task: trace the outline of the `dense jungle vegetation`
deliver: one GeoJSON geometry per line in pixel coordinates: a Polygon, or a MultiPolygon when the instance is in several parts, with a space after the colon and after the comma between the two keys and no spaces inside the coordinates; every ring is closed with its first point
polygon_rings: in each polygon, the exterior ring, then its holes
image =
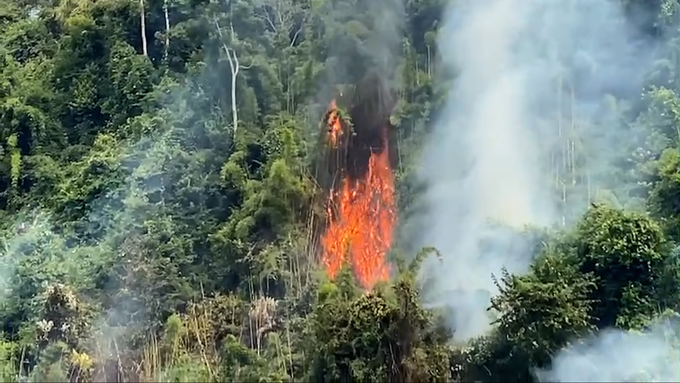
{"type": "MultiPolygon", "coordinates": [[[[497,316],[493,332],[464,345],[454,344],[440,313],[421,306],[419,264],[431,251],[404,255],[396,275],[367,294],[359,288],[348,269],[331,282],[319,266],[312,226],[325,215],[313,174],[321,118],[337,84],[355,84],[372,67],[392,77],[400,101],[392,117],[399,140],[401,163],[396,173],[400,220],[415,212],[421,187],[414,178],[419,154],[450,84],[438,80],[437,32],[447,0],[403,0],[403,33],[386,42],[379,1],[355,0],[0,0],[0,212],[4,246],[0,259],[0,381],[162,381],[361,382],[531,381],[533,368],[549,366],[553,354],[573,340],[603,328],[641,329],[654,318],[679,310],[680,164],[680,44],[670,37],[669,57],[661,58],[642,94],[620,113],[636,140],[635,146],[620,148],[622,161],[611,171],[637,178],[635,190],[611,191],[618,201],[592,206],[571,230],[550,234],[527,275],[497,275],[500,294],[490,303],[497,316]]],[[[676,1],[622,0],[636,28],[650,36],[675,33],[676,1]]]]}

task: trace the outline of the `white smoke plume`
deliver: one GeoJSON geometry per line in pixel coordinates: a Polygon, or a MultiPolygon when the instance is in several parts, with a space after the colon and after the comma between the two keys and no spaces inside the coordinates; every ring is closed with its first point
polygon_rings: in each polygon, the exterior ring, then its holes
{"type": "Polygon", "coordinates": [[[566,203],[567,188],[587,183],[589,198],[591,188],[609,177],[605,170],[625,137],[622,126],[608,122],[602,126],[594,126],[596,121],[607,121],[606,95],[639,95],[643,76],[652,61],[652,48],[635,42],[618,1],[600,0],[461,0],[450,3],[439,33],[438,47],[445,75],[455,74],[447,105],[434,126],[434,137],[427,148],[421,175],[430,188],[426,194],[428,234],[423,237],[423,245],[433,246],[442,252],[444,259],[423,271],[430,284],[425,299],[431,305],[449,307],[456,340],[464,340],[484,333],[490,328],[489,297],[497,291],[491,274],[499,275],[504,266],[511,273],[525,273],[533,257],[530,245],[516,234],[527,226],[547,226],[568,224],[567,215],[579,215],[574,209],[584,209],[589,199],[584,191],[566,203]]]}
{"type": "Polygon", "coordinates": [[[536,377],[543,382],[680,382],[680,369],[678,365],[680,355],[677,313],[671,320],[657,321],[644,332],[608,330],[558,353],[554,359],[550,370],[536,371],[536,377]]]}

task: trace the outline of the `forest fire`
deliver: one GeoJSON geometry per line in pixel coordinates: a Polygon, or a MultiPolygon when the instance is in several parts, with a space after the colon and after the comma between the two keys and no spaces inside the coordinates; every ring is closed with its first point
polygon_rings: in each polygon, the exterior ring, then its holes
{"type": "MultiPolygon", "coordinates": [[[[376,282],[386,280],[389,276],[389,267],[386,257],[392,243],[392,237],[396,219],[394,180],[390,158],[388,130],[388,123],[384,118],[372,119],[372,122],[362,124],[355,121],[352,115],[355,126],[350,127],[341,116],[334,99],[330,105],[326,121],[328,130],[328,144],[331,150],[330,170],[335,173],[333,183],[330,187],[327,204],[328,223],[321,239],[323,248],[322,261],[330,277],[334,278],[346,261],[350,264],[359,283],[366,289],[371,289],[376,282]]],[[[355,110],[354,114],[365,115],[366,109],[365,104],[363,109],[355,110]]]]}
{"type": "Polygon", "coordinates": [[[337,148],[341,136],[343,132],[339,112],[337,108],[336,101],[332,100],[329,108],[328,121],[329,137],[330,143],[333,148],[337,148]]]}

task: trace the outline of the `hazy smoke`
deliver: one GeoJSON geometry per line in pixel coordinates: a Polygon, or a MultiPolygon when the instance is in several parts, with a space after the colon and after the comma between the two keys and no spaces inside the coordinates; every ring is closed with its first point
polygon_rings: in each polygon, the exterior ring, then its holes
{"type": "MultiPolygon", "coordinates": [[[[314,137],[318,132],[316,123],[323,114],[327,112],[329,102],[337,96],[335,92],[349,85],[358,85],[368,77],[379,77],[386,86],[394,86],[396,81],[396,72],[400,59],[401,46],[404,34],[405,18],[404,2],[400,0],[351,0],[327,2],[323,3],[324,10],[318,12],[323,15],[323,22],[326,27],[324,38],[327,42],[327,56],[323,72],[316,80],[316,92],[310,95],[308,108],[310,120],[315,121],[312,128],[314,137]]],[[[340,107],[347,107],[341,103],[340,107]]]]}
{"type": "MultiPolygon", "coordinates": [[[[139,127],[140,133],[125,141],[114,141],[111,136],[101,135],[96,139],[91,150],[82,161],[98,168],[93,174],[105,173],[102,177],[111,177],[107,190],[90,202],[85,216],[66,223],[55,221],[49,213],[40,208],[28,209],[17,214],[15,225],[0,238],[0,307],[9,307],[8,313],[34,297],[25,295],[33,289],[43,292],[50,285],[87,286],[79,293],[83,294],[102,281],[92,278],[103,269],[114,269],[125,275],[127,285],[121,287],[119,279],[97,287],[109,295],[106,310],[92,325],[93,336],[104,359],[127,351],[127,342],[140,331],[145,330],[147,323],[158,311],[143,299],[149,291],[141,290],[138,285],[147,281],[132,280],[139,275],[128,271],[138,266],[137,260],[145,255],[143,246],[136,239],[149,232],[148,223],[163,216],[167,221],[172,220],[170,203],[166,204],[159,196],[171,195],[170,185],[177,183],[178,177],[186,177],[186,184],[201,185],[197,178],[205,178],[202,172],[180,172],[175,165],[181,164],[182,168],[194,166],[199,161],[202,169],[210,165],[209,171],[215,172],[227,159],[215,156],[209,163],[181,147],[181,140],[188,140],[197,135],[210,135],[225,146],[229,145],[229,134],[221,127],[213,131],[200,130],[204,125],[203,120],[194,125],[188,123],[203,106],[194,104],[184,88],[177,85],[160,89],[168,93],[162,101],[168,105],[153,118],[152,125],[142,125],[149,120],[142,118],[132,121],[132,127],[139,127]],[[115,182],[116,173],[121,182],[115,182]]],[[[170,237],[174,234],[172,224],[163,229],[170,237]]],[[[216,149],[214,153],[228,153],[216,149]]],[[[75,163],[77,170],[81,164],[75,163]]]]}
{"type": "Polygon", "coordinates": [[[470,0],[453,2],[447,11],[438,41],[444,72],[456,74],[447,105],[436,125],[434,137],[426,152],[422,174],[429,187],[426,199],[429,205],[428,232],[422,244],[435,246],[443,253],[444,261],[425,271],[433,284],[426,297],[430,304],[451,306],[456,338],[461,340],[484,333],[490,324],[486,310],[489,297],[496,290],[491,277],[505,267],[512,273],[524,273],[534,256],[518,234],[526,225],[541,226],[566,223],[586,207],[592,189],[608,176],[605,165],[610,164],[623,136],[620,126],[612,122],[603,101],[609,93],[621,97],[634,93],[639,94],[642,77],[649,64],[651,49],[645,50],[634,44],[617,0],[470,0]]]}
{"type": "MultiPolygon", "coordinates": [[[[329,41],[328,51],[329,55],[325,67],[327,72],[322,81],[333,86],[344,84],[357,84],[368,73],[374,72],[382,75],[384,80],[393,80],[399,57],[400,47],[404,33],[405,13],[402,0],[351,0],[325,3],[326,8],[324,22],[328,27],[325,38],[329,41]]],[[[319,99],[325,99],[332,96],[322,82],[320,92],[319,99]]]]}
{"type": "Polygon", "coordinates": [[[607,330],[592,338],[562,351],[554,358],[552,369],[537,371],[536,374],[540,381],[548,382],[680,382],[680,370],[677,363],[680,356],[678,333],[678,315],[672,320],[659,321],[644,332],[626,332],[619,330],[607,330]]]}

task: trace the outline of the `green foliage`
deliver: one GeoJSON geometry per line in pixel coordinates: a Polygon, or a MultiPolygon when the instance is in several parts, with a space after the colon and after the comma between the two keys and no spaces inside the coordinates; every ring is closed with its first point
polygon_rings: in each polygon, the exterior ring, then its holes
{"type": "MultiPolygon", "coordinates": [[[[65,0],[56,2],[0,0],[0,229],[3,244],[0,259],[0,381],[166,381],[229,382],[358,381],[430,382],[445,381],[531,381],[533,367],[548,366],[553,355],[582,335],[607,327],[640,328],[664,309],[677,309],[679,259],[672,249],[680,237],[679,99],[677,59],[662,57],[647,78],[649,84],[640,100],[608,99],[612,121],[578,121],[602,141],[609,125],[631,129],[620,155],[622,166],[604,169],[616,182],[591,191],[585,162],[598,154],[586,152],[576,131],[566,135],[573,146],[569,166],[554,171],[557,183],[571,185],[560,191],[566,211],[579,211],[581,203],[609,201],[618,208],[647,207],[650,216],[602,206],[568,219],[578,223],[573,232],[551,238],[526,275],[502,274],[491,306],[498,318],[491,334],[454,348],[439,313],[421,306],[418,288],[421,261],[436,249],[422,249],[408,265],[398,258],[392,279],[367,292],[358,286],[348,265],[330,282],[318,262],[318,239],[325,215],[325,197],[315,182],[321,130],[317,124],[336,88],[346,90],[374,71],[391,80],[399,100],[391,116],[400,165],[395,171],[400,223],[419,220],[424,185],[416,169],[434,117],[443,106],[453,78],[443,78],[436,41],[446,0],[405,1],[403,30],[387,30],[400,15],[387,15],[378,2],[366,0],[260,1],[65,0]],[[571,200],[587,186],[588,201],[571,200]],[[239,61],[238,75],[233,79],[235,58],[239,61]]],[[[653,27],[670,35],[677,18],[677,1],[665,0],[657,5],[623,0],[627,14],[641,8],[653,16],[653,27]]],[[[420,234],[415,225],[397,229],[393,254],[415,253],[411,239],[420,234]]]]}
{"type": "Polygon", "coordinates": [[[418,295],[410,278],[400,279],[392,286],[383,291],[379,290],[369,293],[347,291],[343,286],[326,285],[320,292],[319,304],[313,315],[314,346],[316,354],[309,379],[316,381],[407,381],[426,382],[447,381],[449,375],[446,348],[447,334],[430,314],[418,306],[418,295]]]}
{"type": "Polygon", "coordinates": [[[588,294],[596,287],[590,274],[582,274],[565,255],[548,252],[536,261],[528,275],[520,277],[505,273],[498,285],[501,294],[492,300],[492,307],[503,315],[497,320],[499,333],[504,335],[516,350],[514,353],[516,358],[525,358],[526,365],[541,366],[549,363],[551,352],[565,346],[568,342],[592,329],[591,311],[593,306],[588,294]]]}
{"type": "Polygon", "coordinates": [[[0,341],[0,379],[5,382],[15,382],[18,375],[17,370],[17,355],[19,355],[17,344],[9,341],[4,340],[4,336],[2,341],[0,341]]]}
{"type": "Polygon", "coordinates": [[[650,209],[656,218],[660,220],[665,228],[669,238],[677,242],[680,241],[680,203],[680,172],[678,164],[680,163],[680,152],[678,149],[668,148],[662,153],[657,165],[658,176],[650,194],[650,209]]]}
{"type": "MultiPolygon", "coordinates": [[[[665,305],[677,295],[663,296],[667,292],[660,288],[668,282],[663,279],[670,277],[664,270],[670,265],[672,255],[665,246],[663,234],[658,224],[638,213],[627,213],[604,207],[589,210],[580,224],[577,231],[579,243],[578,248],[581,270],[586,273],[592,273],[597,281],[598,289],[590,297],[598,303],[593,312],[599,328],[615,325],[628,328],[638,326],[650,319],[660,303],[665,305]]],[[[676,276],[670,275],[671,283],[678,280],[676,276]]]]}

